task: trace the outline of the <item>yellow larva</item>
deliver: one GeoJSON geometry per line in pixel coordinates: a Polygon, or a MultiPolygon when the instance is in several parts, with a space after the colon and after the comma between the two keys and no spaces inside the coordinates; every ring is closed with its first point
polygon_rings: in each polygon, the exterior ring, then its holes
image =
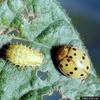
{"type": "Polygon", "coordinates": [[[41,53],[35,50],[29,48],[24,45],[19,44],[21,45],[18,44],[16,45],[9,45],[8,49],[6,51],[6,59],[16,65],[22,66],[24,68],[26,66],[32,66],[30,67],[35,68],[36,66],[40,66],[43,62],[44,55],[41,53]]]}

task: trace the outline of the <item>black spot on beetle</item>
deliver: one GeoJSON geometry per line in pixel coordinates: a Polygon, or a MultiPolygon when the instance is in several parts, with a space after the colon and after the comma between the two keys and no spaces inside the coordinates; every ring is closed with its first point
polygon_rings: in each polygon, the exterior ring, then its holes
{"type": "Polygon", "coordinates": [[[74,53],[74,56],[76,56],[76,53],[74,53]]]}
{"type": "Polygon", "coordinates": [[[68,66],[68,64],[65,64],[65,66],[68,66]]]}
{"type": "Polygon", "coordinates": [[[78,68],[76,67],[74,68],[75,72],[78,68]]]}
{"type": "Polygon", "coordinates": [[[85,58],[83,55],[82,57],[83,61],[85,58]]]}
{"type": "Polygon", "coordinates": [[[84,74],[82,74],[79,76],[84,76],[84,74]]]}
{"type": "Polygon", "coordinates": [[[72,49],[76,51],[76,48],[74,48],[72,49]]]}
{"type": "Polygon", "coordinates": [[[70,74],[73,74],[73,72],[70,72],[70,74]]]}
{"type": "Polygon", "coordinates": [[[69,61],[71,60],[67,59],[68,62],[71,62],[69,61]]]}
{"type": "Polygon", "coordinates": [[[89,68],[89,66],[87,66],[87,71],[89,68]]]}
{"type": "Polygon", "coordinates": [[[72,60],[72,56],[68,56],[71,58],[72,60]]]}
{"type": "Polygon", "coordinates": [[[69,76],[71,75],[67,74],[65,75],[69,76]]]}

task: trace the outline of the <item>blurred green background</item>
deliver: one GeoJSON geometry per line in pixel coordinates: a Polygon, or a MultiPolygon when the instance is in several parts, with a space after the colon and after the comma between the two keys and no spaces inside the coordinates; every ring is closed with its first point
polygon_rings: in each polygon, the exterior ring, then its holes
{"type": "MultiPolygon", "coordinates": [[[[87,48],[89,52],[89,54],[93,63],[93,64],[98,75],[100,76],[100,0],[58,0],[63,8],[64,8],[66,12],[71,19],[72,22],[74,26],[80,34],[81,38],[85,44],[85,45],[87,48]]],[[[55,92],[50,96],[45,96],[44,95],[43,100],[59,100],[60,97],[61,99],[61,94],[60,96],[59,92],[55,92]]]]}

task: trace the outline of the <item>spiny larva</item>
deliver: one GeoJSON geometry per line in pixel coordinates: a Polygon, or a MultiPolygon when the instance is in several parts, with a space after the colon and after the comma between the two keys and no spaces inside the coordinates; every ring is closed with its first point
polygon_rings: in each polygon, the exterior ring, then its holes
{"type": "Polygon", "coordinates": [[[77,78],[82,80],[86,79],[90,70],[90,66],[91,66],[90,60],[88,56],[85,52],[76,47],[70,47],[64,46],[60,48],[57,53],[57,58],[56,58],[58,62],[58,67],[62,73],[66,76],[70,77],[71,78],[77,78]]]}
{"type": "Polygon", "coordinates": [[[24,68],[26,66],[31,66],[34,70],[35,66],[40,66],[43,62],[44,55],[38,51],[34,50],[29,48],[24,45],[20,44],[21,45],[18,44],[16,45],[9,45],[7,50],[6,51],[6,59],[16,65],[22,66],[24,68]]]}

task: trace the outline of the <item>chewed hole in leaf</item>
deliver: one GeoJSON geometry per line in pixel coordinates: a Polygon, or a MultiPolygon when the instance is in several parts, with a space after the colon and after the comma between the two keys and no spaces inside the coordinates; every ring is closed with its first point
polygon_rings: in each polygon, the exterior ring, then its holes
{"type": "Polygon", "coordinates": [[[62,100],[62,95],[59,91],[55,91],[50,95],[44,95],[42,98],[42,100],[60,100],[61,99],[62,100]]]}
{"type": "Polygon", "coordinates": [[[45,72],[39,71],[38,70],[37,75],[40,79],[44,81],[48,76],[48,71],[45,72]]]}

